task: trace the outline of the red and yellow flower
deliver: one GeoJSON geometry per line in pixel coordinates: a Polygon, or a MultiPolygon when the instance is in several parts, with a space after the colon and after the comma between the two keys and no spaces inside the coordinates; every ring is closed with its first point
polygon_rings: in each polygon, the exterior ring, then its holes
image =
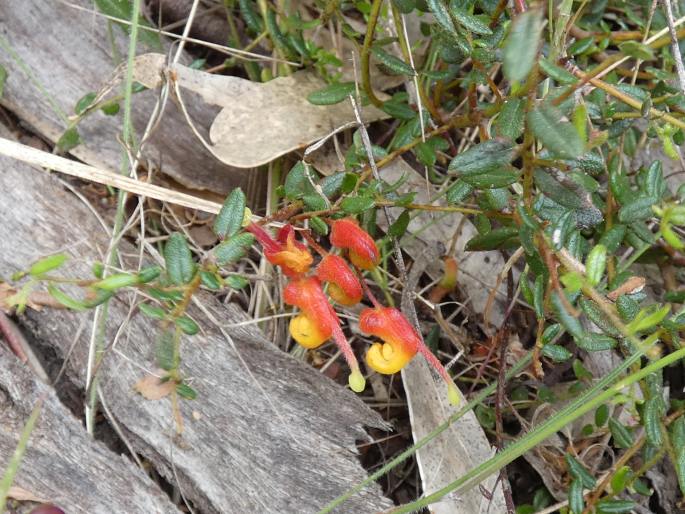
{"type": "Polygon", "coordinates": [[[393,374],[398,372],[413,359],[416,353],[422,353],[428,362],[442,377],[447,383],[450,402],[456,405],[460,400],[459,393],[450,376],[440,362],[424,343],[421,337],[410,323],[398,309],[378,306],[374,308],[368,308],[361,312],[359,325],[362,332],[378,337],[384,343],[374,343],[368,351],[366,357],[367,364],[376,371],[383,374],[393,374]]]}
{"type": "Polygon", "coordinates": [[[376,371],[383,374],[393,374],[401,370],[414,356],[422,343],[420,338],[414,329],[402,314],[396,308],[380,307],[369,308],[362,311],[359,322],[360,330],[366,334],[378,337],[384,343],[373,343],[366,356],[367,364],[376,371]]]}
{"type": "Polygon", "coordinates": [[[353,352],[340,327],[340,320],[325,295],[318,279],[314,277],[303,277],[292,280],[284,290],[283,298],[286,303],[298,307],[302,312],[292,319],[289,326],[290,335],[300,344],[306,348],[316,348],[332,337],[344,356],[351,370],[349,381],[350,387],[357,392],[361,392],[365,387],[365,381],[353,352]]]}
{"type": "Polygon", "coordinates": [[[373,269],[378,263],[380,259],[380,255],[377,247],[372,237],[360,227],[356,220],[349,218],[345,218],[339,220],[333,221],[331,226],[330,243],[334,246],[348,251],[350,261],[359,268],[367,270],[373,269]]]}
{"type": "Polygon", "coordinates": [[[294,228],[290,225],[284,225],[279,231],[275,240],[260,226],[253,223],[246,228],[257,238],[263,248],[264,254],[268,261],[275,265],[280,266],[286,276],[296,276],[306,273],[309,269],[313,262],[313,257],[307,249],[305,245],[296,241],[294,228]]]}
{"type": "Polygon", "coordinates": [[[342,305],[349,306],[355,305],[361,301],[363,294],[362,288],[359,281],[344,259],[339,256],[332,254],[327,254],[322,260],[317,267],[316,272],[317,277],[323,282],[329,282],[328,293],[333,300],[342,305]]]}

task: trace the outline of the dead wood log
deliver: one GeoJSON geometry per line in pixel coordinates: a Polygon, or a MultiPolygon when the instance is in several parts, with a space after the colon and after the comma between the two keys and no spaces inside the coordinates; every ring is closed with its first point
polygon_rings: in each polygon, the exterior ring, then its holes
{"type": "Polygon", "coordinates": [[[82,425],[60,401],[52,388],[37,380],[28,367],[23,365],[4,345],[0,345],[0,462],[5,463],[16,447],[25,423],[39,399],[43,401],[38,421],[30,437],[28,447],[14,484],[36,497],[54,503],[70,514],[84,513],[101,514],[133,512],[166,513],[180,512],[146,474],[125,458],[114,454],[102,444],[87,436],[82,425]]]}
{"type": "MultiPolygon", "coordinates": [[[[356,456],[355,440],[366,438],[362,425],[382,426],[380,418],[350,393],[309,367],[274,348],[253,325],[228,328],[229,341],[199,312],[192,313],[206,331],[182,343],[182,371],[200,395],[197,400],[180,402],[185,428],[181,442],[174,442],[174,425],[169,400],[145,401],[133,391],[132,386],[154,366],[154,343],[157,326],[138,315],[126,321],[130,298],[117,298],[111,302],[108,330],[108,342],[121,327],[118,341],[108,351],[101,369],[100,387],[112,414],[137,452],[151,460],[162,475],[181,489],[202,512],[313,512],[366,476],[356,456]]],[[[101,259],[108,240],[88,209],[44,172],[3,157],[0,161],[0,276],[6,277],[40,257],[61,250],[73,256],[63,275],[88,278],[93,260],[101,259]]],[[[84,388],[91,314],[47,309],[24,317],[23,324],[42,354],[64,358],[73,342],[75,347],[68,364],[68,379],[78,387],[84,388]]],[[[345,512],[372,512],[390,504],[375,485],[343,506],[345,512]]],[[[246,319],[234,306],[223,306],[210,297],[201,300],[223,325],[246,319]]],[[[134,253],[130,245],[122,244],[122,253],[134,253]]]]}
{"type": "MultiPolygon", "coordinates": [[[[73,115],[76,102],[89,92],[95,92],[103,87],[118,64],[113,55],[113,45],[120,57],[127,54],[127,38],[118,26],[112,26],[114,44],[110,43],[107,31],[107,19],[68,6],[69,2],[90,10],[94,9],[93,2],[86,0],[56,1],[28,0],[24,1],[0,2],[0,35],[5,38],[15,55],[4,52],[0,61],[9,73],[0,103],[52,143],[58,140],[67,126],[66,116],[73,115]]],[[[178,106],[169,98],[162,121],[155,130],[145,149],[145,155],[150,168],[160,167],[161,171],[188,187],[224,193],[239,185],[252,199],[258,196],[260,174],[253,170],[238,169],[222,164],[206,150],[193,134],[178,106]]],[[[96,111],[79,123],[78,130],[84,142],[71,151],[73,155],[90,164],[115,171],[119,169],[122,155],[118,139],[121,129],[121,115],[108,116],[96,111]]],[[[155,104],[157,91],[145,91],[134,96],[133,122],[138,134],[142,134],[155,104]]],[[[220,109],[206,104],[189,93],[186,102],[191,116],[199,130],[207,129],[220,109]]],[[[140,44],[140,53],[146,50],[140,44]]]]}

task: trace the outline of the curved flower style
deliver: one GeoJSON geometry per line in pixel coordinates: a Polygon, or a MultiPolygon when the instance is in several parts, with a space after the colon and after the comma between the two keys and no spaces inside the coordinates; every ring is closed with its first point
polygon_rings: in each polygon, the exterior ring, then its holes
{"type": "Polygon", "coordinates": [[[313,262],[313,258],[304,244],[297,242],[295,238],[295,231],[291,225],[285,225],[279,230],[276,241],[262,228],[258,225],[251,223],[247,228],[257,239],[263,247],[265,257],[273,264],[281,267],[285,275],[290,277],[299,275],[307,272],[313,262]]]}
{"type": "Polygon", "coordinates": [[[350,261],[359,268],[367,270],[373,269],[378,263],[380,259],[380,255],[377,247],[372,237],[358,225],[355,219],[348,218],[332,221],[330,240],[331,244],[336,247],[348,250],[350,261]]]}
{"type": "Polygon", "coordinates": [[[457,405],[460,400],[460,395],[450,376],[440,362],[424,343],[421,337],[410,323],[398,309],[387,307],[378,306],[362,311],[359,324],[361,331],[367,334],[375,336],[381,339],[383,343],[374,343],[367,353],[366,358],[367,364],[376,371],[383,374],[392,374],[401,370],[414,356],[417,352],[422,353],[428,362],[442,377],[446,381],[448,388],[448,396],[451,403],[457,405]]]}
{"type": "Polygon", "coordinates": [[[317,277],[323,282],[329,282],[328,293],[333,300],[342,305],[349,306],[355,305],[361,301],[363,294],[362,288],[359,281],[344,259],[336,255],[328,254],[320,262],[316,270],[317,277]]]}
{"type": "Polygon", "coordinates": [[[287,304],[297,307],[303,312],[291,320],[289,327],[292,337],[305,348],[315,348],[332,337],[344,356],[351,370],[349,381],[351,389],[356,392],[361,392],[365,387],[365,380],[359,370],[359,366],[352,350],[341,329],[339,319],[324,293],[318,279],[313,277],[303,277],[292,280],[285,288],[283,298],[287,304]]]}

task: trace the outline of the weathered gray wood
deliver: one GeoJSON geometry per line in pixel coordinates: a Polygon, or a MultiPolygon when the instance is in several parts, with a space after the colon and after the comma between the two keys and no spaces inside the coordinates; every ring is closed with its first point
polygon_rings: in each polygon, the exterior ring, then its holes
{"type": "Polygon", "coordinates": [[[0,344],[0,471],[4,467],[17,445],[19,437],[32,410],[40,398],[44,399],[38,421],[30,437],[28,448],[13,484],[40,498],[54,503],[70,514],[84,513],[93,514],[126,513],[131,512],[172,513],[179,512],[169,499],[146,474],[125,458],[114,454],[102,444],[88,437],[81,424],[61,402],[50,387],[36,380],[29,368],[23,365],[5,346],[0,344]]]}
{"type": "MultiPolygon", "coordinates": [[[[54,109],[54,104],[66,115],[72,115],[76,102],[87,93],[100,90],[116,67],[107,33],[107,19],[71,8],[55,0],[5,0],[0,3],[0,32],[24,66],[5,52],[0,53],[0,62],[8,70],[8,77],[1,103],[49,140],[56,142],[66,128],[66,120],[54,109]],[[40,84],[48,94],[50,102],[35,84],[40,84]],[[23,68],[29,68],[32,78],[28,77],[23,68]]],[[[178,107],[170,98],[162,121],[146,148],[145,154],[153,168],[161,161],[161,170],[186,186],[222,193],[240,185],[247,191],[255,187],[260,174],[255,170],[243,170],[224,165],[207,152],[191,131],[178,107]]],[[[77,127],[85,143],[73,149],[72,154],[89,164],[118,171],[121,161],[121,148],[117,138],[121,131],[122,114],[112,117],[97,111],[85,119],[77,127]]],[[[155,103],[155,90],[134,95],[133,121],[140,135],[144,129],[155,103]]],[[[219,109],[205,104],[188,94],[185,100],[195,124],[200,128],[208,128],[219,109]]],[[[127,41],[119,27],[113,27],[119,56],[126,56],[127,41]]],[[[93,10],[93,2],[88,0],[73,0],[74,3],[93,10]]]]}
{"type": "MultiPolygon", "coordinates": [[[[182,401],[181,409],[186,426],[181,444],[174,444],[172,411],[168,400],[147,401],[135,394],[131,386],[154,367],[154,339],[158,327],[140,316],[126,323],[114,350],[108,353],[103,365],[101,387],[110,409],[139,452],[149,458],[172,483],[176,483],[172,462],[184,493],[204,512],[312,512],[366,476],[357,459],[354,441],[366,437],[362,425],[381,426],[381,419],[352,394],[309,367],[283,353],[269,343],[253,325],[228,329],[236,349],[198,312],[193,313],[207,333],[183,342],[182,373],[193,380],[193,387],[200,393],[196,401],[182,401]],[[249,375],[236,354],[237,350],[255,377],[249,375]]],[[[0,157],[0,276],[8,276],[40,257],[65,248],[74,258],[63,274],[87,278],[92,261],[100,258],[107,241],[92,214],[53,178],[26,165],[0,157]]],[[[68,367],[68,379],[83,388],[91,314],[47,309],[24,318],[24,326],[43,350],[65,355],[83,322],[85,329],[79,337],[68,367]]],[[[389,504],[376,485],[344,506],[344,512],[371,512],[389,504]]],[[[210,297],[203,300],[223,323],[233,323],[246,317],[236,309],[219,305],[210,297]]],[[[123,322],[129,307],[122,298],[111,303],[109,330],[110,339],[123,322]]],[[[124,243],[121,251],[132,253],[134,249],[124,243]]]]}

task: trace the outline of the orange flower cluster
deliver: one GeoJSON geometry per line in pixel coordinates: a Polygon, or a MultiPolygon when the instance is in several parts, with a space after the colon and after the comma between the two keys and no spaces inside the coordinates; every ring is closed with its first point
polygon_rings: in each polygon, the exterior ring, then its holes
{"type": "MultiPolygon", "coordinates": [[[[365,381],[353,352],[342,330],[340,320],[323,290],[322,283],[328,284],[328,294],[337,303],[347,306],[355,305],[362,300],[363,290],[359,279],[343,257],[321,251],[324,255],[313,274],[308,273],[313,263],[313,257],[304,244],[296,241],[293,227],[287,224],[279,232],[275,241],[262,227],[252,224],[246,229],[254,234],[263,247],[265,256],[269,262],[280,267],[291,280],[285,288],[283,298],[285,302],[298,308],[301,312],[291,320],[289,327],[290,334],[299,344],[308,349],[316,348],[332,338],[340,349],[350,368],[349,384],[352,390],[360,393],[365,387],[365,381]]],[[[448,384],[450,401],[458,403],[459,395],[450,377],[439,361],[425,345],[421,337],[399,310],[382,306],[369,294],[374,307],[361,310],[359,326],[363,333],[377,337],[384,342],[372,344],[366,356],[366,363],[378,373],[391,374],[398,372],[418,353],[422,353],[432,367],[436,369],[448,384]]],[[[381,259],[375,241],[352,219],[346,218],[331,222],[330,245],[341,250],[356,267],[367,270],[373,269],[381,259]]]]}

